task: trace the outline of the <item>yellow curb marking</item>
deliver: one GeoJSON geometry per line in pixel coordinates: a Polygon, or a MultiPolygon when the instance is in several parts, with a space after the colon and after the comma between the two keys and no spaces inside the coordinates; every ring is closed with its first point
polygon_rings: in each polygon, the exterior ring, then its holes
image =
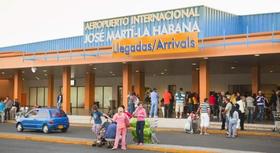
{"type": "MultiPolygon", "coordinates": [[[[85,145],[90,146],[95,143],[94,142],[90,142],[87,140],[72,140],[60,138],[56,138],[41,136],[28,136],[24,135],[12,134],[0,133],[0,138],[3,139],[7,139],[26,140],[39,142],[43,142],[58,143],[66,144],[85,145]]],[[[195,150],[191,150],[172,148],[164,148],[153,146],[144,146],[128,145],[128,149],[136,150],[153,151],[169,153],[213,153],[208,151],[195,150]]]]}

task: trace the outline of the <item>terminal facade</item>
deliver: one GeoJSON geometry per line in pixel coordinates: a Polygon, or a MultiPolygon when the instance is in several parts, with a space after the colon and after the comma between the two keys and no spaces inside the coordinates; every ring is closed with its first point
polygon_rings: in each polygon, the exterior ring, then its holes
{"type": "Polygon", "coordinates": [[[209,96],[210,91],[220,92],[225,91],[247,93],[253,94],[261,89],[268,97],[272,90],[280,87],[280,12],[240,16],[203,6],[197,6],[170,10],[134,15],[101,20],[84,22],[84,33],[80,36],[52,40],[5,47],[0,48],[0,97],[8,96],[19,99],[22,106],[33,106],[38,105],[48,107],[56,107],[56,97],[61,90],[63,97],[63,109],[68,113],[83,115],[87,114],[94,102],[99,102],[100,107],[106,109],[112,105],[117,106],[122,104],[127,105],[127,95],[134,90],[142,102],[147,89],[156,88],[161,96],[166,88],[174,92],[180,88],[199,94],[200,101],[209,96]]]}

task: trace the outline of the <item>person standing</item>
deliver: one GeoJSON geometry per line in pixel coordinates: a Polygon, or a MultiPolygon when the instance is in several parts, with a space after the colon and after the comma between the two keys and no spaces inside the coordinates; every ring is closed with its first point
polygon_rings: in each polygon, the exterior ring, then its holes
{"type": "Polygon", "coordinates": [[[277,97],[276,104],[276,112],[280,112],[280,91],[279,89],[276,93],[277,97]]]}
{"type": "Polygon", "coordinates": [[[245,116],[245,108],[246,110],[245,97],[243,96],[241,96],[240,100],[238,96],[237,99],[237,104],[239,105],[239,109],[241,113],[239,117],[240,121],[240,129],[243,130],[244,130],[244,126],[245,116]]]}
{"type": "Polygon", "coordinates": [[[133,114],[133,116],[136,116],[137,117],[136,128],[137,141],[138,145],[143,145],[144,141],[144,131],[145,121],[146,115],[146,111],[143,107],[143,104],[141,103],[139,103],[137,108],[133,114]]]}
{"type": "Polygon", "coordinates": [[[57,109],[61,109],[61,108],[63,101],[63,97],[60,91],[57,97],[57,109]]]}
{"type": "Polygon", "coordinates": [[[214,95],[216,94],[213,92],[212,92],[209,98],[209,103],[211,111],[211,113],[214,117],[216,115],[215,112],[216,98],[214,95]]]}
{"type": "Polygon", "coordinates": [[[249,96],[246,97],[246,101],[248,113],[248,123],[253,123],[253,116],[255,108],[254,103],[254,98],[253,97],[249,95],[249,96]]]}
{"type": "Polygon", "coordinates": [[[199,106],[198,97],[197,93],[193,93],[193,98],[192,96],[194,107],[194,112],[196,112],[199,106]]]}
{"type": "Polygon", "coordinates": [[[170,113],[169,109],[170,105],[169,107],[171,100],[171,93],[167,90],[169,89],[166,89],[163,95],[164,103],[164,114],[165,116],[163,117],[168,118],[170,117],[170,114],[169,111],[170,113]]]}
{"type": "Polygon", "coordinates": [[[114,115],[112,120],[117,123],[116,135],[113,148],[111,149],[114,150],[118,148],[119,141],[121,137],[121,148],[122,150],[126,150],[126,140],[127,128],[129,125],[129,120],[122,107],[119,107],[118,109],[118,113],[117,113],[114,115]]]}
{"type": "Polygon", "coordinates": [[[13,101],[7,96],[4,102],[5,104],[5,120],[10,120],[11,114],[10,116],[10,111],[12,107],[13,103],[13,101]]]}
{"type": "Polygon", "coordinates": [[[221,126],[221,130],[224,130],[225,128],[226,118],[226,114],[224,113],[228,102],[228,99],[225,97],[223,97],[222,104],[220,104],[221,117],[222,125],[221,126]]]}
{"type": "Polygon", "coordinates": [[[132,114],[135,110],[135,104],[137,100],[137,98],[135,92],[131,92],[128,96],[128,112],[132,114]]]}
{"type": "Polygon", "coordinates": [[[99,111],[97,105],[93,105],[92,108],[91,118],[90,120],[92,123],[92,132],[95,133],[97,139],[100,139],[100,133],[99,133],[102,126],[102,122],[101,117],[103,116],[108,117],[107,115],[99,111]]]}
{"type": "Polygon", "coordinates": [[[226,98],[226,104],[227,102],[226,107],[224,113],[226,116],[226,125],[228,131],[229,128],[229,118],[230,112],[233,106],[232,101],[231,103],[230,99],[226,98]]]}
{"type": "Polygon", "coordinates": [[[156,90],[156,89],[155,87],[151,93],[150,92],[151,102],[151,107],[149,116],[150,118],[155,117],[157,117],[158,106],[159,96],[156,90]]]}
{"type": "Polygon", "coordinates": [[[265,100],[264,96],[263,96],[261,91],[258,91],[258,97],[257,95],[256,99],[258,110],[257,118],[259,121],[263,121],[264,117],[264,110],[265,104],[265,100]]]}
{"type": "Polygon", "coordinates": [[[237,123],[239,118],[238,112],[237,112],[235,107],[233,106],[231,110],[230,109],[229,117],[229,121],[228,136],[226,137],[231,138],[229,137],[235,138],[236,136],[237,127],[237,123]]]}
{"type": "Polygon", "coordinates": [[[18,99],[15,99],[12,105],[12,107],[10,111],[10,113],[12,117],[12,119],[15,119],[16,115],[17,112],[18,114],[20,107],[20,102],[19,104],[18,99]]]}
{"type": "Polygon", "coordinates": [[[0,113],[1,119],[0,117],[1,121],[0,119],[1,123],[3,123],[5,119],[5,107],[4,100],[3,102],[1,98],[0,100],[0,113]]]}
{"type": "Polygon", "coordinates": [[[208,135],[207,130],[208,127],[210,123],[210,107],[208,103],[208,98],[205,98],[203,102],[201,103],[199,108],[198,111],[199,113],[200,111],[200,116],[201,122],[200,124],[201,130],[200,134],[208,135]]]}
{"type": "Polygon", "coordinates": [[[180,114],[180,118],[182,118],[182,114],[184,109],[184,105],[186,97],[186,95],[183,91],[183,88],[180,88],[178,92],[177,91],[175,95],[176,105],[176,118],[178,118],[178,114],[180,114]]]}

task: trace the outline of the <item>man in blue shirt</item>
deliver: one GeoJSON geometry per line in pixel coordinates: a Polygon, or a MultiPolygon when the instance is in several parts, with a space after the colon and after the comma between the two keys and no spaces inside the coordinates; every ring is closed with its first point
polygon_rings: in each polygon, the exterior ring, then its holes
{"type": "Polygon", "coordinates": [[[158,106],[159,96],[157,92],[156,93],[156,88],[154,88],[152,92],[150,94],[151,101],[151,105],[149,117],[151,118],[152,117],[157,117],[158,106]]]}
{"type": "Polygon", "coordinates": [[[265,100],[265,98],[260,90],[259,92],[258,90],[258,97],[257,95],[256,99],[258,110],[257,119],[261,121],[263,121],[264,115],[265,100]]]}
{"type": "Polygon", "coordinates": [[[0,117],[2,124],[4,122],[5,112],[5,105],[3,101],[1,99],[0,101],[0,113],[1,119],[0,117]]]}
{"type": "Polygon", "coordinates": [[[179,88],[181,89],[177,92],[176,92],[175,96],[176,106],[176,118],[178,118],[178,114],[180,114],[180,118],[182,118],[182,114],[184,109],[184,105],[186,97],[186,95],[183,91],[183,88],[179,88]]]}

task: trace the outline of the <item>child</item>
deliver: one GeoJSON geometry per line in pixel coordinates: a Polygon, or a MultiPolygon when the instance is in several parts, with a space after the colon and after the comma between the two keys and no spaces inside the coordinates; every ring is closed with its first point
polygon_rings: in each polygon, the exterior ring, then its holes
{"type": "Polygon", "coordinates": [[[102,122],[101,117],[103,116],[108,117],[107,115],[99,111],[98,112],[98,107],[95,105],[92,106],[91,120],[93,124],[92,127],[92,132],[96,133],[95,134],[97,139],[101,138],[100,137],[100,130],[102,126],[102,122]]]}
{"type": "Polygon", "coordinates": [[[238,113],[236,109],[236,107],[232,107],[232,108],[229,115],[229,127],[228,136],[226,137],[231,138],[229,137],[235,138],[236,136],[237,124],[239,117],[238,113]]]}
{"type": "Polygon", "coordinates": [[[133,116],[136,116],[137,117],[136,128],[137,141],[138,145],[143,145],[144,141],[144,128],[145,124],[146,112],[144,108],[143,109],[143,105],[142,103],[138,103],[138,107],[137,108],[133,114],[133,116]]]}
{"type": "Polygon", "coordinates": [[[129,125],[129,120],[127,116],[124,112],[124,109],[121,107],[118,108],[118,113],[116,113],[113,117],[113,121],[117,123],[116,137],[115,138],[114,147],[111,149],[114,150],[118,148],[119,141],[121,136],[121,148],[122,150],[126,150],[126,138],[127,128],[129,125]]]}

